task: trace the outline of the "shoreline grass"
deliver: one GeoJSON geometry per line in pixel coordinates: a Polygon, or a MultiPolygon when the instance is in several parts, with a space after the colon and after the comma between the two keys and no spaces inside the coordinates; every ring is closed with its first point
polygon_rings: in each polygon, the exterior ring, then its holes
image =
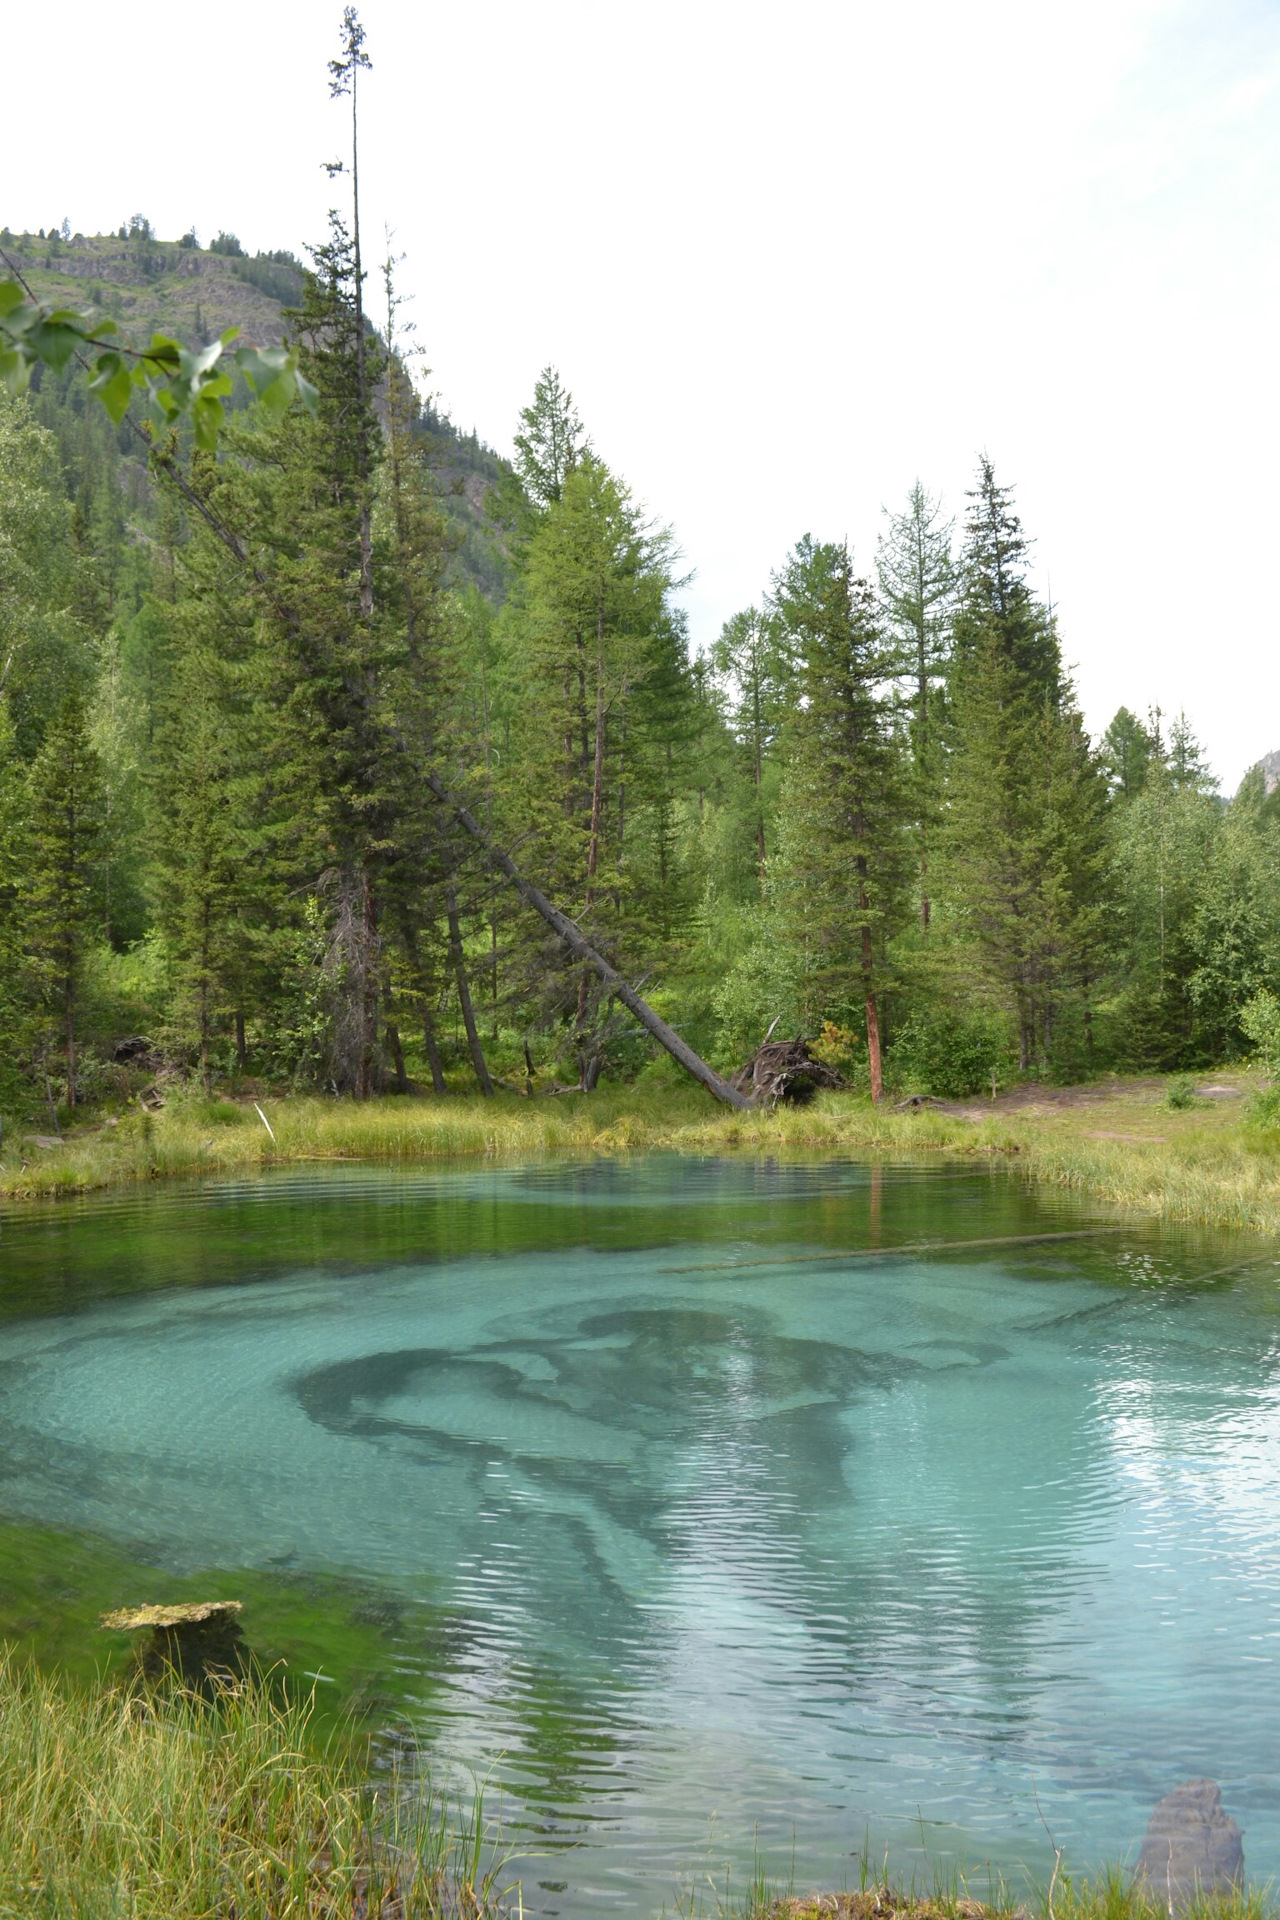
{"type": "MultiPolygon", "coordinates": [[[[393,1775],[375,1787],[351,1750],[316,1741],[307,1702],[290,1702],[262,1675],[227,1685],[213,1700],[174,1688],[75,1685],[19,1660],[0,1646],[0,1914],[26,1920],[55,1915],[128,1915],[130,1920],[209,1920],[212,1915],[308,1920],[495,1920],[525,1910],[514,1862],[492,1844],[479,1791],[454,1814],[415,1777],[393,1775]]],[[[1169,1920],[1164,1895],[1118,1867],[1079,1880],[1055,1874],[1056,1890],[1030,1885],[1020,1899],[1001,1879],[979,1900],[955,1871],[925,1889],[891,1883],[883,1867],[855,1891],[801,1895],[777,1890],[758,1868],[737,1895],[703,1876],[673,1907],[682,1920],[1169,1920]]],[[[1180,1920],[1276,1920],[1270,1889],[1248,1888],[1190,1900],[1180,1920]]]]}
{"type": "Polygon", "coordinates": [[[133,1112],[117,1122],[69,1134],[54,1148],[11,1130],[0,1160],[0,1200],[67,1197],[156,1179],[261,1172],[293,1163],[359,1161],[407,1164],[467,1157],[518,1160],[545,1154],[616,1155],[655,1150],[695,1153],[872,1153],[885,1156],[988,1155],[1014,1160],[1026,1175],[1151,1219],[1280,1236],[1280,1154],[1244,1118],[1251,1077],[1238,1071],[1228,1077],[1237,1097],[1170,1107],[1161,1082],[1122,1082],[1084,1089],[1074,1105],[1047,1089],[1044,1100],[987,1109],[983,1101],[906,1112],[850,1094],[825,1094],[806,1107],[730,1114],[692,1088],[667,1086],[528,1099],[517,1096],[382,1097],[361,1105],[303,1096],[259,1100],[265,1123],[252,1101],[212,1103],[181,1095],[158,1113],[133,1112]]]}
{"type": "Polygon", "coordinates": [[[130,1920],[209,1920],[210,1915],[275,1916],[280,1920],[352,1920],[358,1915],[434,1920],[462,1914],[481,1920],[502,1912],[497,1863],[487,1867],[482,1808],[477,1803],[453,1823],[439,1800],[407,1793],[395,1778],[376,1790],[348,1756],[313,1739],[307,1705],[280,1698],[266,1678],[236,1683],[211,1702],[189,1692],[71,1686],[0,1651],[0,1913],[7,1916],[128,1915],[130,1920]]]}

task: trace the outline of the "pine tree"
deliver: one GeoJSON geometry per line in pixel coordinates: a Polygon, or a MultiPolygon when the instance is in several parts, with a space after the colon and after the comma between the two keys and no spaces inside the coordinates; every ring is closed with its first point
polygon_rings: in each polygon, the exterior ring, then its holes
{"type": "Polygon", "coordinates": [[[83,702],[74,694],[67,697],[49,728],[29,773],[26,809],[25,856],[20,911],[24,944],[33,967],[41,1002],[59,1024],[65,1050],[68,1107],[76,1105],[76,1025],[83,989],[87,950],[100,923],[99,882],[106,841],[106,803],[98,757],[91,745],[83,702]]]}
{"type": "Polygon", "coordinates": [[[866,1030],[872,1099],[882,1099],[883,1079],[879,998],[890,978],[885,953],[887,937],[900,926],[905,892],[907,794],[902,752],[884,685],[890,658],[870,584],[855,577],[846,546],[814,543],[807,535],[774,581],[773,603],[801,660],[801,693],[786,736],[786,774],[779,831],[782,852],[770,877],[781,922],[804,940],[806,969],[825,1011],[834,1012],[860,1000],[866,1030]]]}
{"type": "Polygon", "coordinates": [[[942,782],[942,699],[949,663],[956,578],[951,548],[953,523],[943,520],[940,504],[916,481],[903,514],[889,516],[889,531],[880,538],[877,560],[879,586],[886,624],[895,645],[894,673],[905,688],[911,750],[914,830],[918,842],[920,926],[927,933],[930,921],[929,850],[940,811],[942,782]]]}

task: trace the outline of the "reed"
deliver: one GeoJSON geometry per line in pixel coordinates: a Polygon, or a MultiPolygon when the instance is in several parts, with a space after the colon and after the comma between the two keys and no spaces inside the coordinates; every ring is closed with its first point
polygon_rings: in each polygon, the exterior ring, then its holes
{"type": "Polygon", "coordinates": [[[7,1916],[127,1916],[129,1920],[212,1920],[213,1916],[271,1915],[276,1920],[346,1920],[357,1914],[427,1920],[463,1915],[482,1920],[502,1910],[494,1867],[486,1869],[482,1808],[476,1803],[453,1825],[438,1801],[397,1791],[395,1783],[375,1794],[348,1760],[316,1747],[306,1705],[290,1704],[261,1679],[230,1687],[214,1702],[186,1693],[74,1688],[0,1652],[0,1914],[7,1916]]]}

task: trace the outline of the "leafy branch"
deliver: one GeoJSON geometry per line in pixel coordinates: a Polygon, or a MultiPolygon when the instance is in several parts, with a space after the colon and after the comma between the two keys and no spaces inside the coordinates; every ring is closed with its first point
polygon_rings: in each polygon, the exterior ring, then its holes
{"type": "Polygon", "coordinates": [[[155,426],[166,429],[189,423],[199,449],[214,451],[225,419],[225,401],[233,389],[233,372],[242,375],[258,401],[273,415],[283,414],[296,400],[313,413],[318,399],[316,388],[299,371],[297,351],[286,347],[231,347],[241,330],[233,326],[207,347],[193,351],[167,335],[154,333],[148,346],[139,350],[113,338],[116,323],[39,300],[3,255],[13,277],[0,279],[0,380],[13,395],[25,391],[36,366],[46,366],[59,374],[74,357],[90,373],[89,392],[101,402],[115,425],[123,419],[135,395],[143,395],[155,426]]]}

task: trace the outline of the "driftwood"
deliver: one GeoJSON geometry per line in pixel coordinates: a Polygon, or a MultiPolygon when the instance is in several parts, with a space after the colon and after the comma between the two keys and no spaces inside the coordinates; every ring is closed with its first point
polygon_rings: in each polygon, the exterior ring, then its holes
{"type": "Polygon", "coordinates": [[[731,1085],[752,1104],[770,1108],[780,1103],[805,1104],[820,1089],[840,1089],[847,1084],[837,1070],[812,1055],[805,1039],[799,1038],[789,1041],[766,1040],[733,1078],[731,1085]]]}

